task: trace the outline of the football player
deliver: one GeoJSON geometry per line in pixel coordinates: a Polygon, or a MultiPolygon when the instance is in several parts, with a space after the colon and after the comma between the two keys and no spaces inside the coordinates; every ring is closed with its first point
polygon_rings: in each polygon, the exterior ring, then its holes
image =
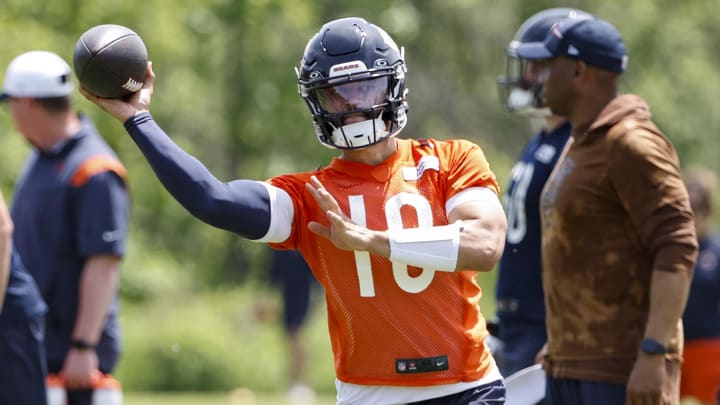
{"type": "Polygon", "coordinates": [[[519,28],[506,49],[506,75],[498,78],[498,89],[502,104],[507,111],[521,113],[541,122],[541,129],[532,136],[511,171],[510,182],[506,190],[505,201],[508,227],[503,254],[500,261],[496,293],[498,332],[501,343],[498,357],[500,370],[505,377],[535,363],[537,355],[547,339],[545,327],[545,311],[541,275],[541,236],[539,202],[542,189],[570,139],[571,127],[566,119],[550,113],[543,99],[543,90],[539,75],[540,62],[519,58],[516,51],[519,44],[542,43],[553,24],[564,18],[590,18],[585,12],[568,8],[552,8],[538,12],[527,19],[519,28]]]}
{"type": "Polygon", "coordinates": [[[328,166],[312,172],[281,175],[264,182],[243,179],[225,183],[215,178],[203,165],[176,146],[149,114],[154,76],[150,67],[145,87],[128,101],[100,99],[83,90],[83,94],[122,122],[165,187],[190,212],[206,222],[255,241],[270,243],[273,248],[299,250],[325,291],[336,374],[338,404],[369,404],[428,403],[462,404],[504,400],[504,389],[500,374],[483,340],[488,333],[478,305],[482,292],[475,279],[478,271],[491,271],[502,253],[506,222],[493,172],[479,146],[465,140],[409,140],[396,137],[407,123],[404,53],[384,30],[360,18],[345,18],[327,22],[309,42],[297,71],[300,94],[309,107],[318,141],[341,152],[328,166]]]}

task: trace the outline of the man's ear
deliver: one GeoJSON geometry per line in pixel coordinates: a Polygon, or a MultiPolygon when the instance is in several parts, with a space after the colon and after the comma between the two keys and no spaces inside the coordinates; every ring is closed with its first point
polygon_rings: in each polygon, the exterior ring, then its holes
{"type": "Polygon", "coordinates": [[[578,59],[575,63],[574,77],[577,78],[584,77],[587,72],[588,67],[586,63],[578,59]]]}

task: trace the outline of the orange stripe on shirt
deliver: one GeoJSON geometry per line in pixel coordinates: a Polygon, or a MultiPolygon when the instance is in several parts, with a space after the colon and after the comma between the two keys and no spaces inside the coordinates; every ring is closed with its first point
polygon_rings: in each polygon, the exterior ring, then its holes
{"type": "Polygon", "coordinates": [[[109,155],[97,155],[86,159],[75,172],[70,181],[71,186],[76,187],[82,186],[93,176],[101,172],[110,171],[118,175],[127,184],[127,171],[120,161],[114,157],[109,155]]]}

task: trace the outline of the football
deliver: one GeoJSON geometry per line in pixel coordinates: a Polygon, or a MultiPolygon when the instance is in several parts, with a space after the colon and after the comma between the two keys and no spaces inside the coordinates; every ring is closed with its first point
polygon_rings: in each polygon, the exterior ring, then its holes
{"type": "Polygon", "coordinates": [[[124,98],[141,89],[146,76],[148,57],[147,49],[139,35],[127,27],[113,24],[106,24],[93,27],[82,34],[76,44],[73,55],[73,62],[75,73],[80,84],[91,93],[97,96],[105,98],[124,98]]]}

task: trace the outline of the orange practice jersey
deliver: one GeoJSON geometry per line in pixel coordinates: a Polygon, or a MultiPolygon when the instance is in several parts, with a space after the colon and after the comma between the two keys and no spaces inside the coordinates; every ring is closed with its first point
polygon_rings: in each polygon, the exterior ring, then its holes
{"type": "Polygon", "coordinates": [[[446,202],[457,193],[470,187],[488,187],[498,192],[497,182],[481,149],[469,141],[419,141],[398,139],[398,151],[384,163],[374,166],[334,159],[329,166],[318,171],[280,176],[270,179],[272,184],[285,190],[292,198],[295,212],[292,233],[285,242],[271,245],[276,248],[298,249],[325,290],[329,327],[337,378],[348,383],[371,385],[422,386],[478,380],[489,370],[492,361],[483,340],[487,333],[484,319],[478,309],[482,292],[476,281],[476,271],[447,272],[406,266],[367,253],[338,250],[329,240],[313,235],[306,226],[312,220],[328,225],[326,217],[304,185],[314,174],[335,198],[343,211],[359,224],[375,230],[402,227],[406,228],[447,225],[446,202]]]}

